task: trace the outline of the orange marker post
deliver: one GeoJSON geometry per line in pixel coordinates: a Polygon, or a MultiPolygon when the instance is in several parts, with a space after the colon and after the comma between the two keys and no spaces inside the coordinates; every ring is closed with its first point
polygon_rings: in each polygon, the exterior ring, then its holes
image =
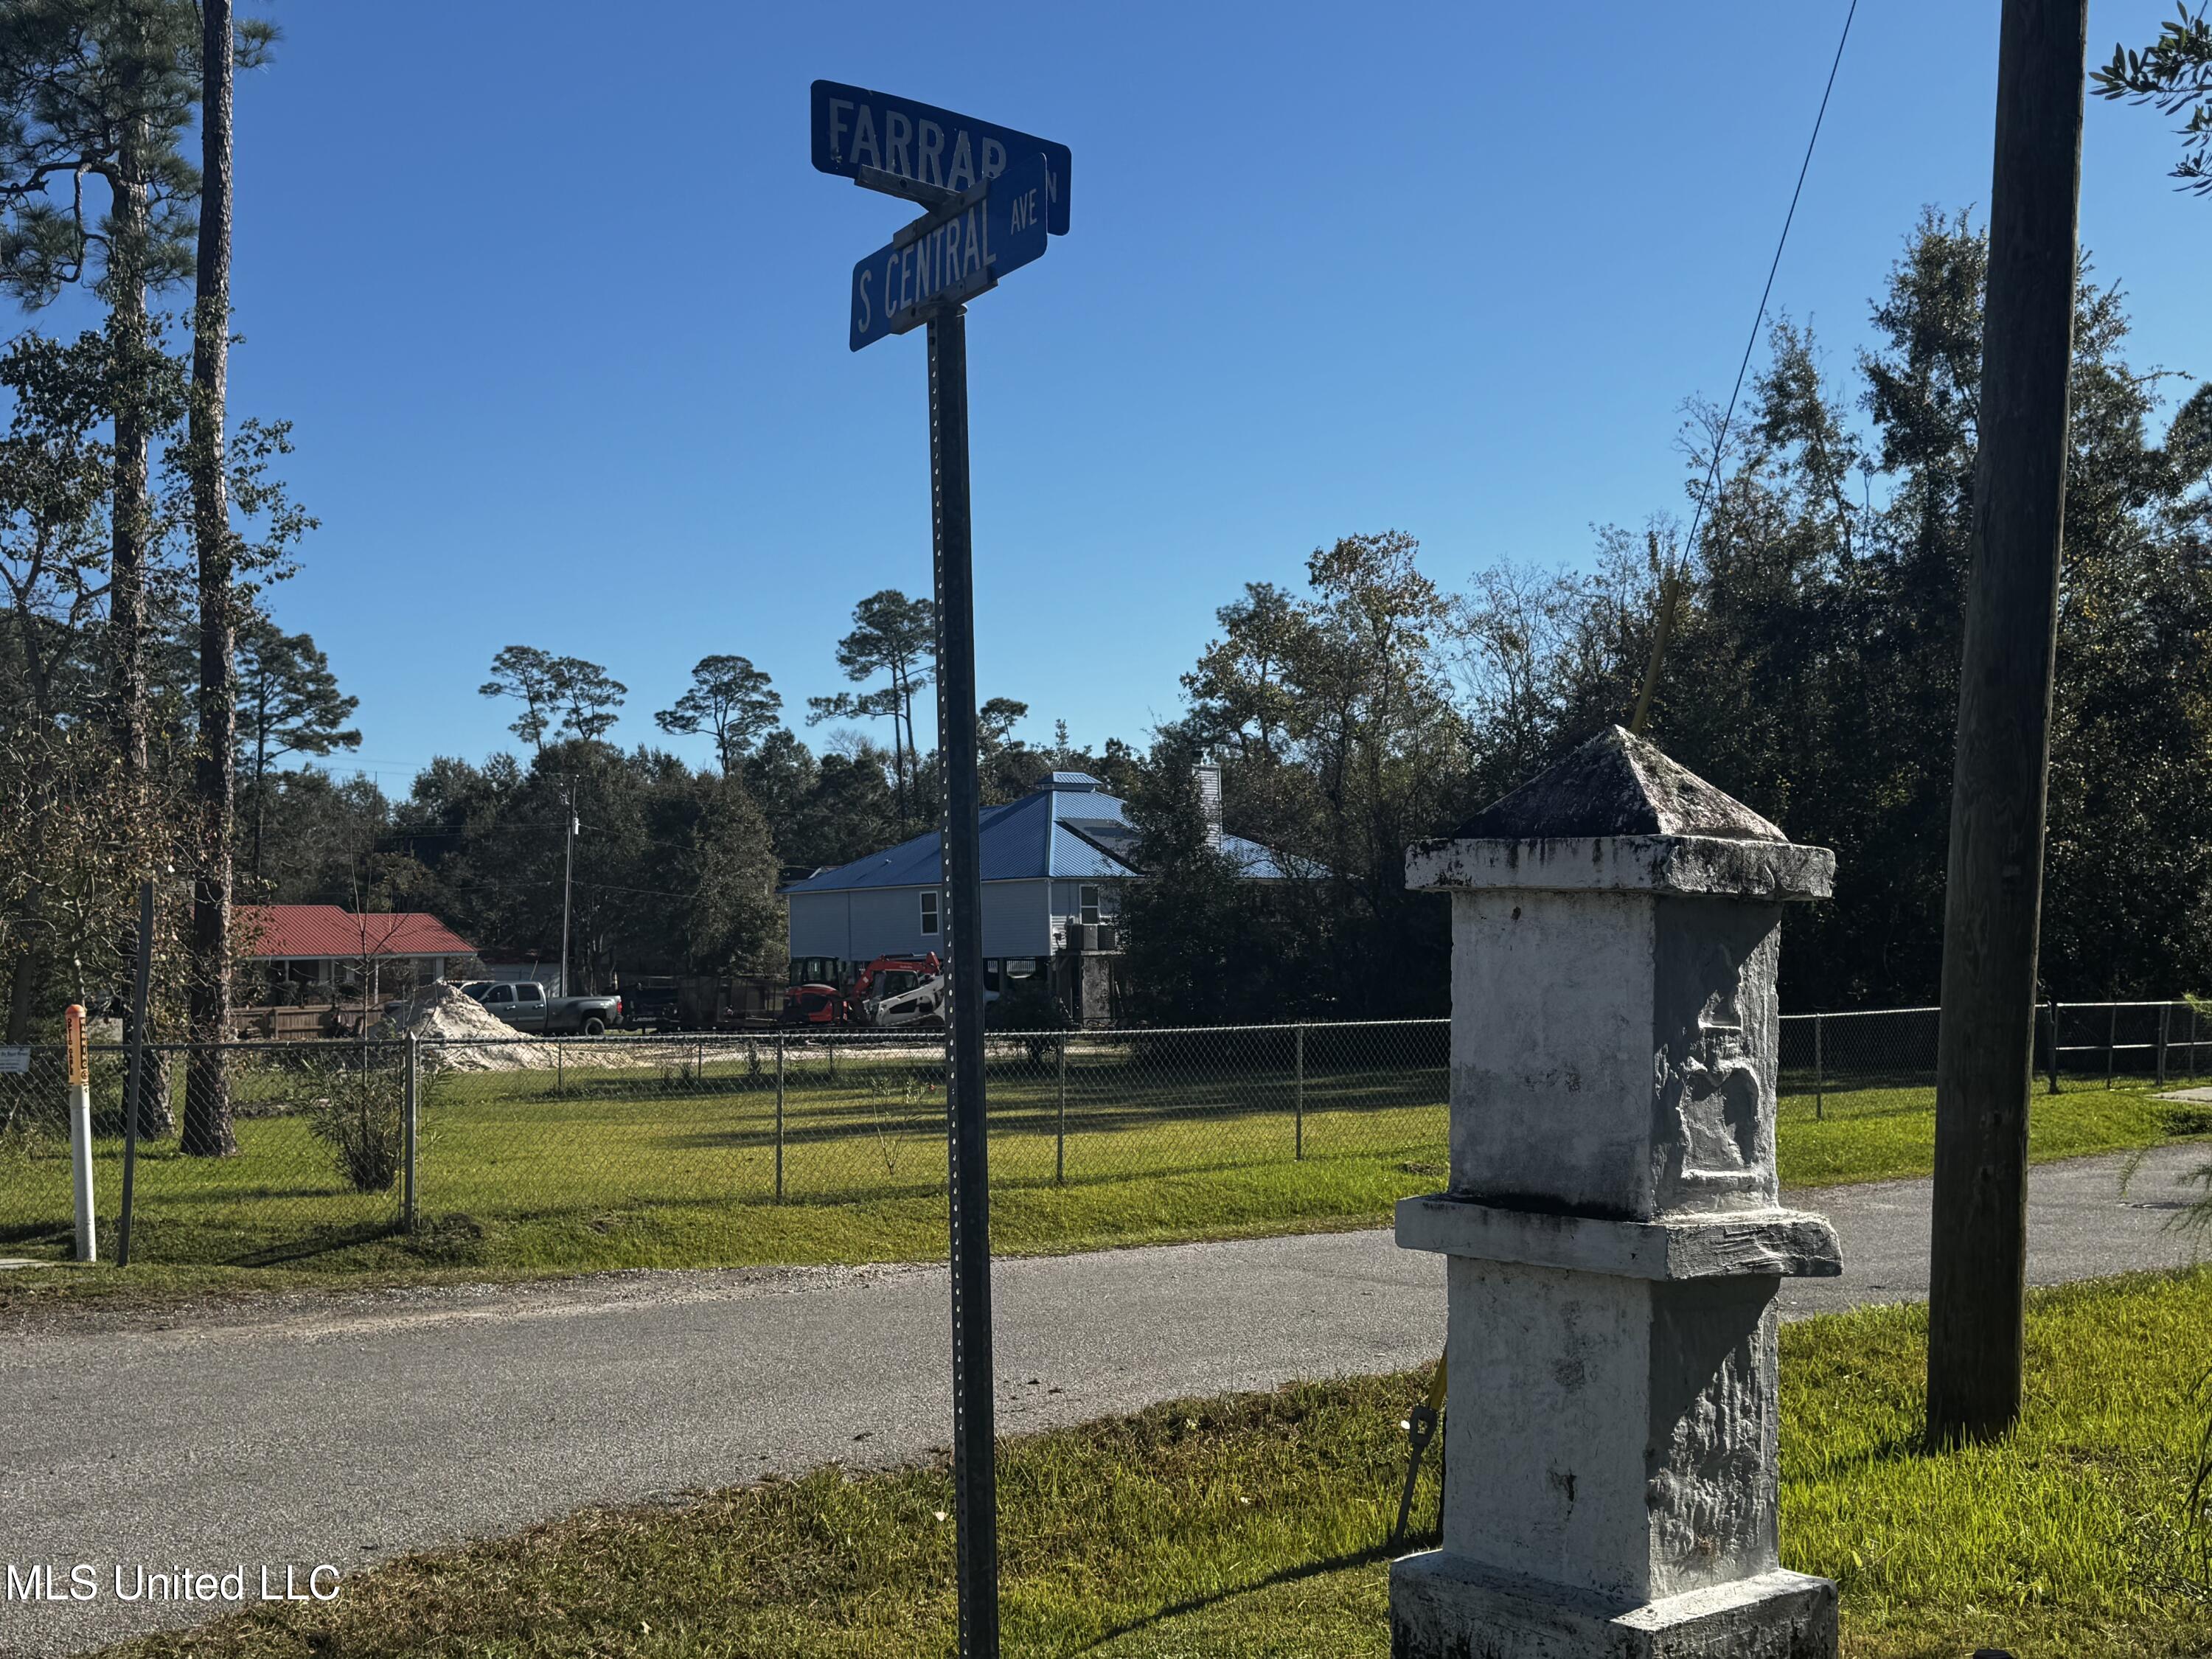
{"type": "Polygon", "coordinates": [[[76,1254],[77,1261],[89,1262],[97,1260],[94,1224],[88,1053],[83,1007],[71,1003],[65,1011],[65,1036],[68,1098],[74,1184],[76,1254]]]}

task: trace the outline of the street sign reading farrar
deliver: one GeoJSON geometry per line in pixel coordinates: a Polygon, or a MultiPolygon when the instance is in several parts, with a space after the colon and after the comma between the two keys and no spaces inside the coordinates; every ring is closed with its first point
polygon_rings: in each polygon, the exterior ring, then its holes
{"type": "Polygon", "coordinates": [[[1030,155],[1044,156],[1049,233],[1062,235],[1068,230],[1071,152],[1067,147],[921,102],[841,83],[817,80],[812,83],[811,123],[812,163],[818,171],[850,178],[872,170],[957,192],[996,176],[1030,155]]]}
{"type": "Polygon", "coordinates": [[[996,177],[972,185],[958,198],[901,231],[892,242],[855,265],[853,274],[849,347],[854,351],[926,320],[927,308],[939,301],[958,303],[994,284],[1006,273],[1036,258],[1047,250],[1047,167],[1042,155],[1014,160],[996,177]]]}

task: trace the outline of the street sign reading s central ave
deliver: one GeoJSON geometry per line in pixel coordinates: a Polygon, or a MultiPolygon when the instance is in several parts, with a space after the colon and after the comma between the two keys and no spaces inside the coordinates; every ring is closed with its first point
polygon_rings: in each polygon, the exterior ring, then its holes
{"type": "Polygon", "coordinates": [[[925,308],[943,298],[972,296],[1003,275],[1042,256],[1047,248],[1047,173],[1042,155],[1012,161],[1003,173],[963,193],[963,199],[929,216],[854,267],[849,348],[854,351],[921,320],[925,308]]]}

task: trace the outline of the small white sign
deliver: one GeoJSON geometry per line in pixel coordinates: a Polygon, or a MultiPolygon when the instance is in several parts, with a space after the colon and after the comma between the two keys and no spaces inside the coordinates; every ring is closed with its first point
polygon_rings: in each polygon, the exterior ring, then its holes
{"type": "Polygon", "coordinates": [[[0,1047],[0,1073],[27,1073],[30,1069],[31,1050],[27,1047],[0,1047]]]}

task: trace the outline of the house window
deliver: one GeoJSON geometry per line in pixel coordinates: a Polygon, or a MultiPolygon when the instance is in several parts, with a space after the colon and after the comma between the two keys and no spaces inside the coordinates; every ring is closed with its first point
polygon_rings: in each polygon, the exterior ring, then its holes
{"type": "Polygon", "coordinates": [[[939,933],[939,894],[933,890],[925,890],[920,895],[920,933],[925,936],[934,936],[939,933]]]}
{"type": "Polygon", "coordinates": [[[1085,926],[1096,926],[1101,921],[1100,888],[1096,884],[1083,884],[1079,889],[1079,922],[1085,926]]]}
{"type": "Polygon", "coordinates": [[[1036,962],[1034,958],[1006,959],[1004,970],[1010,979],[1024,979],[1033,976],[1036,971],[1036,962]]]}

